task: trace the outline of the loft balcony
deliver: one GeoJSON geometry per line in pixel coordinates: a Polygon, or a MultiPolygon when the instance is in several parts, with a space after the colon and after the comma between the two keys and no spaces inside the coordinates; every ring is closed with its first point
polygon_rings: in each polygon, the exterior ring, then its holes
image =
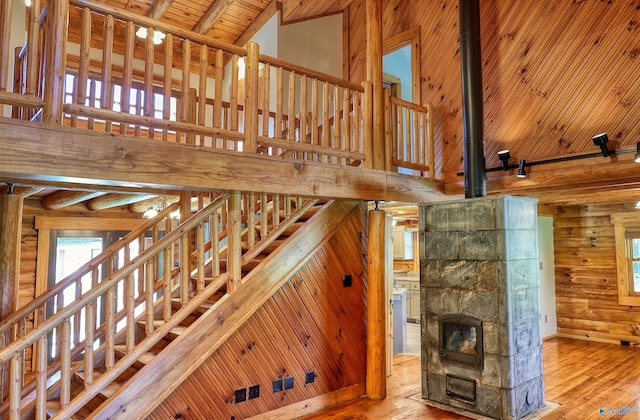
{"type": "MultiPolygon", "coordinates": [[[[236,190],[371,200],[424,201],[443,192],[444,182],[436,179],[432,108],[399,100],[368,81],[357,84],[259,53],[259,44],[249,42],[246,48],[222,42],[172,25],[97,2],[85,0],[50,1],[43,7],[35,0],[29,17],[25,44],[12,52],[9,41],[1,43],[0,102],[4,104],[4,116],[0,121],[0,140],[3,150],[0,178],[6,182],[114,189],[133,191],[186,189],[204,191],[236,190]],[[141,29],[146,30],[146,37],[140,39],[141,29]],[[15,61],[11,74],[8,62],[15,61]]],[[[11,0],[0,3],[2,40],[9,40],[11,33],[24,28],[11,28],[11,0]]]]}

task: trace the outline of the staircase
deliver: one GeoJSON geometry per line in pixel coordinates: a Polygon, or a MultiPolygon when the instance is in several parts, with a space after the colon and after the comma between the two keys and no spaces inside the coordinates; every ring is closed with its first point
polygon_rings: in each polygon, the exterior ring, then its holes
{"type": "Polygon", "coordinates": [[[357,204],[349,202],[319,204],[314,200],[275,195],[231,193],[200,201],[199,210],[180,225],[170,217],[180,203],[171,206],[17,312],[0,325],[1,336],[13,338],[0,351],[0,360],[8,370],[10,381],[7,400],[0,408],[2,418],[132,418],[147,415],[232,334],[287,280],[321,242],[357,204]],[[35,375],[24,376],[24,351],[29,348],[34,350],[35,375]],[[132,258],[130,250],[134,240],[140,244],[141,253],[132,258]],[[64,290],[75,290],[76,300],[64,302],[64,290]],[[25,333],[31,318],[37,327],[25,333]],[[47,317],[46,305],[55,308],[47,317]],[[145,237],[153,243],[144,247],[145,237]],[[101,279],[101,269],[107,274],[101,279]]]}

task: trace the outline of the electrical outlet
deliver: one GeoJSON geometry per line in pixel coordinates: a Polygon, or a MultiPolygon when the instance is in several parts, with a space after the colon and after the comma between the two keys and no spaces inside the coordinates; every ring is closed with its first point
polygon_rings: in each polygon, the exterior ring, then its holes
{"type": "Polygon", "coordinates": [[[295,377],[292,376],[284,378],[284,388],[285,390],[294,388],[294,378],[295,377]]]}
{"type": "Polygon", "coordinates": [[[249,400],[257,398],[260,396],[260,387],[259,385],[255,385],[250,387],[249,388],[249,393],[248,398],[249,400]]]}
{"type": "Polygon", "coordinates": [[[281,378],[277,378],[279,379],[275,379],[272,384],[273,388],[273,393],[275,393],[283,391],[283,379],[281,378]]]}
{"type": "Polygon", "coordinates": [[[315,378],[315,372],[313,371],[309,371],[305,373],[305,384],[309,384],[314,382],[315,378]]]}
{"type": "Polygon", "coordinates": [[[247,397],[247,392],[246,388],[242,389],[239,389],[235,391],[235,404],[246,401],[247,397]]]}
{"type": "Polygon", "coordinates": [[[351,287],[352,285],[352,276],[350,275],[343,275],[343,286],[346,287],[351,287]]]}

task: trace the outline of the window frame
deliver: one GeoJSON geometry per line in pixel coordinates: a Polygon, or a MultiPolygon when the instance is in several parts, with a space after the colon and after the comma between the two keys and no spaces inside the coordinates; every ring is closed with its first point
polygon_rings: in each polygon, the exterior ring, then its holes
{"type": "Polygon", "coordinates": [[[611,220],[614,226],[617,276],[618,304],[628,306],[640,306],[640,291],[634,291],[633,286],[634,281],[632,271],[632,250],[629,245],[632,239],[626,237],[626,231],[629,227],[640,232],[640,212],[611,213],[611,220]]]}

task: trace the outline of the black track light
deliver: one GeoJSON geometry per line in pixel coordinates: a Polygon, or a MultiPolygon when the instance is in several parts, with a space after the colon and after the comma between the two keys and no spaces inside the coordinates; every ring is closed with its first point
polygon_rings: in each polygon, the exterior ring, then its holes
{"type": "Polygon", "coordinates": [[[609,156],[611,152],[606,145],[609,139],[608,140],[608,136],[606,133],[602,133],[592,137],[593,142],[595,145],[600,147],[603,157],[607,157],[609,156]]]}
{"type": "Polygon", "coordinates": [[[519,164],[519,168],[517,173],[516,176],[520,178],[522,178],[526,177],[526,171],[525,167],[526,163],[526,160],[522,159],[524,160],[520,160],[519,164]]]}
{"type": "Polygon", "coordinates": [[[499,159],[502,163],[504,171],[508,171],[510,169],[509,162],[508,162],[510,158],[510,150],[502,150],[498,152],[498,157],[499,159]]]}

